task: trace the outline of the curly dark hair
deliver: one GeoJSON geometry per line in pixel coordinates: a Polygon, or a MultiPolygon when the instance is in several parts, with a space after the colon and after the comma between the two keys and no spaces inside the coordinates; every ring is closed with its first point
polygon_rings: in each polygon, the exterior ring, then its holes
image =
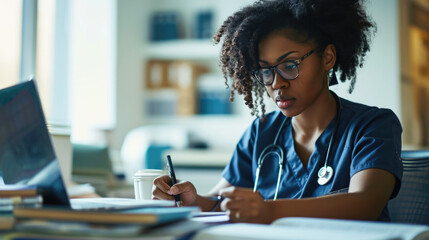
{"type": "Polygon", "coordinates": [[[258,60],[258,42],[275,30],[290,29],[297,33],[296,38],[291,40],[302,42],[313,41],[317,44],[318,48],[323,50],[329,43],[336,46],[336,63],[333,69],[333,73],[339,71],[341,83],[350,80],[349,94],[353,91],[356,80],[356,66],[362,67],[365,55],[370,49],[370,43],[372,35],[376,30],[376,26],[366,13],[361,0],[260,0],[240,10],[226,19],[218,31],[213,37],[216,44],[223,38],[223,43],[219,62],[224,76],[227,87],[231,87],[230,101],[234,100],[234,92],[244,96],[245,103],[251,110],[252,115],[259,115],[259,106],[263,117],[265,113],[265,106],[263,99],[265,88],[253,79],[252,72],[259,67],[258,60]],[[232,80],[231,86],[227,83],[232,80]]]}

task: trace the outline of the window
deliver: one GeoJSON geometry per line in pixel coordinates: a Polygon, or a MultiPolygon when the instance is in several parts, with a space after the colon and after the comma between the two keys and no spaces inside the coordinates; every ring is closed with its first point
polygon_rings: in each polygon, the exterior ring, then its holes
{"type": "Polygon", "coordinates": [[[21,40],[22,9],[22,1],[0,1],[0,30],[1,34],[0,43],[0,88],[3,88],[19,82],[20,68],[21,40]]]}

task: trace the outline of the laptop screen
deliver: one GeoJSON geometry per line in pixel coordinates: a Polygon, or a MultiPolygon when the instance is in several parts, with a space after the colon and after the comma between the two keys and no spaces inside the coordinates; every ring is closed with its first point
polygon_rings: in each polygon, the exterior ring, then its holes
{"type": "Polygon", "coordinates": [[[36,185],[40,194],[42,195],[44,204],[70,206],[69,200],[62,177],[59,164],[54,151],[50,136],[48,132],[40,101],[34,81],[28,81],[8,88],[0,90],[0,184],[13,184],[36,185]]]}

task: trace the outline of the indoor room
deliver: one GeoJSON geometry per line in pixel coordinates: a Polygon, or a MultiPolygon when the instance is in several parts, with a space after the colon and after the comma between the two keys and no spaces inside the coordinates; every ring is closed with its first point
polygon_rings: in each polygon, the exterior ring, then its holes
{"type": "MultiPolygon", "coordinates": [[[[234,101],[230,102],[232,82],[230,78],[225,78],[221,66],[222,42],[216,44],[213,38],[229,15],[256,1],[252,0],[90,0],[0,0],[0,89],[32,79],[36,82],[47,124],[69,196],[89,196],[137,198],[135,186],[145,170],[154,170],[158,174],[168,174],[167,155],[171,156],[177,179],[192,182],[199,194],[207,194],[219,181],[245,131],[257,118],[245,103],[243,96],[235,92],[234,101]]],[[[341,98],[375,107],[391,109],[398,118],[402,127],[402,151],[417,151],[429,149],[429,0],[367,0],[366,11],[376,25],[376,32],[371,37],[370,49],[360,67],[356,68],[356,83],[351,94],[349,80],[328,88],[341,98]]],[[[278,106],[267,96],[264,101],[267,113],[278,110],[278,106]]]]}

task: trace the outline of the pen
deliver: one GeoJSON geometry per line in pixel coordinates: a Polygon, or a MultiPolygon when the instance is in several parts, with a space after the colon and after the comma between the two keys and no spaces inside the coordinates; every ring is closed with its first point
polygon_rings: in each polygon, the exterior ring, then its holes
{"type": "MultiPolygon", "coordinates": [[[[171,184],[171,186],[175,185],[177,182],[173,166],[170,155],[167,155],[167,160],[168,168],[171,184]]],[[[176,195],[174,195],[175,201],[177,206],[180,207],[180,195],[178,194],[176,195]]]]}
{"type": "Polygon", "coordinates": [[[216,201],[215,205],[208,211],[211,212],[216,211],[216,210],[224,199],[224,197],[220,195],[218,195],[216,196],[210,197],[211,200],[215,200],[216,201]]]}

